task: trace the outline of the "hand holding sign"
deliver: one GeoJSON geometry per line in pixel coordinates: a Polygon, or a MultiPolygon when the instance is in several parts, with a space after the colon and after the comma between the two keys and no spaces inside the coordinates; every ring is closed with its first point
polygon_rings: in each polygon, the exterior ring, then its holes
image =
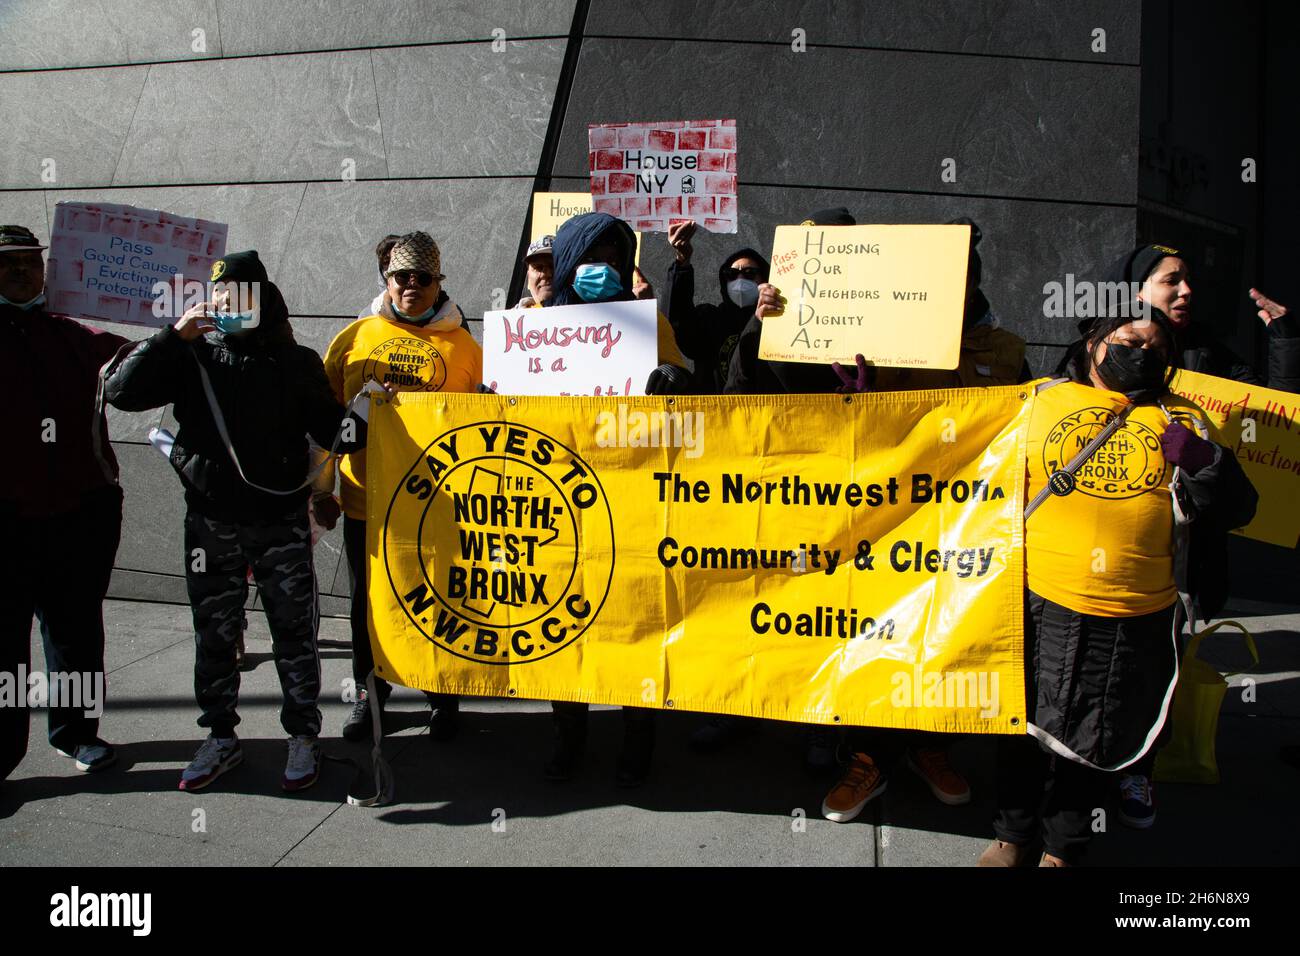
{"type": "Polygon", "coordinates": [[[758,286],[758,298],[755,310],[755,315],[760,321],[770,316],[783,314],[786,301],[777,287],[768,283],[764,283],[758,286]]]}

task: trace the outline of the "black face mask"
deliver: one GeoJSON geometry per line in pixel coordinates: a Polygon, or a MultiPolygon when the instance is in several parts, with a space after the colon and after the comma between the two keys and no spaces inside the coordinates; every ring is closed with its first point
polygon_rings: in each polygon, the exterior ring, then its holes
{"type": "Polygon", "coordinates": [[[1110,343],[1107,347],[1105,358],[1097,365],[1098,376],[1109,389],[1132,397],[1138,394],[1158,393],[1163,391],[1167,360],[1163,351],[1156,349],[1146,349],[1110,343]]]}

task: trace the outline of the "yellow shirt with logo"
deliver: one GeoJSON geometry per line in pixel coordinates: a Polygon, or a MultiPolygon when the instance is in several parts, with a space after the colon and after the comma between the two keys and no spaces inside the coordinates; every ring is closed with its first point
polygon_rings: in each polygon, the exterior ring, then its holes
{"type": "MultiPolygon", "coordinates": [[[[473,392],[482,381],[482,350],[463,325],[442,331],[399,322],[385,316],[375,315],[354,321],[333,340],[324,359],[326,373],[337,398],[346,405],[369,379],[396,384],[399,391],[473,392]]],[[[343,510],[350,518],[366,519],[365,482],[365,455],[363,451],[344,456],[340,469],[340,486],[343,510]]]]}
{"type": "MultiPolygon", "coordinates": [[[[1032,592],[1079,613],[1107,617],[1137,616],[1165,609],[1177,600],[1173,569],[1173,517],[1170,485],[1174,470],[1163,457],[1160,440],[1169,419],[1159,405],[1139,405],[1115,434],[1076,472],[1074,490],[1065,496],[1050,495],[1027,521],[1025,531],[1027,583],[1032,592]]],[[[1036,394],[1027,443],[1028,501],[1032,501],[1053,473],[1064,468],[1128,402],[1124,395],[1068,381],[1043,389],[1036,394]]],[[[1186,419],[1191,416],[1206,424],[1204,413],[1191,403],[1170,393],[1160,401],[1173,417],[1196,430],[1186,419]]]]}

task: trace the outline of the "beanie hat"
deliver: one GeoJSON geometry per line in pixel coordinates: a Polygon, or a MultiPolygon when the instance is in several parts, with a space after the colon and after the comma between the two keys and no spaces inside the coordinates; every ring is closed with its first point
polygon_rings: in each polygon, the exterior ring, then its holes
{"type": "Polygon", "coordinates": [[[215,282],[234,282],[245,283],[252,282],[269,283],[268,273],[255,250],[228,254],[213,264],[210,281],[215,282]]]}
{"type": "Polygon", "coordinates": [[[1,225],[0,230],[0,252],[23,251],[37,251],[48,248],[38,242],[34,234],[27,228],[15,225],[1,225]]]}

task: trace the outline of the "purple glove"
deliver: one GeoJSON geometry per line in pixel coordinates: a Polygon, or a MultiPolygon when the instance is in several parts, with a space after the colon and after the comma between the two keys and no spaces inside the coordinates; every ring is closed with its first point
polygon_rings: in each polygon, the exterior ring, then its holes
{"type": "Polygon", "coordinates": [[[1160,437],[1160,442],[1165,459],[1181,468],[1190,475],[1194,475],[1215,460],[1215,447],[1213,443],[1201,438],[1185,426],[1177,422],[1171,422],[1160,437]]]}
{"type": "Polygon", "coordinates": [[[855,380],[844,368],[840,363],[836,362],[831,363],[831,367],[843,384],[836,388],[836,394],[849,394],[865,392],[869,390],[868,379],[868,367],[863,355],[859,354],[854,357],[857,365],[857,376],[855,380]]]}

